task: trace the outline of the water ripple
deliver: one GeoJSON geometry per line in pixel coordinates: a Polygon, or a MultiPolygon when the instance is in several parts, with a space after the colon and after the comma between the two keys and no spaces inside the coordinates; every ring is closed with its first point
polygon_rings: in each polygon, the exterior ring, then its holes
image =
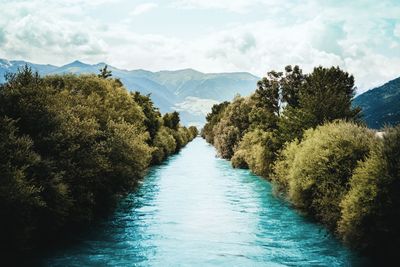
{"type": "Polygon", "coordinates": [[[232,169],[229,162],[215,157],[215,150],[198,137],[177,155],[172,157],[162,165],[152,168],[136,191],[122,200],[114,215],[83,237],[80,243],[51,255],[43,262],[43,266],[355,266],[364,262],[343,246],[324,229],[299,215],[285,203],[272,195],[271,186],[267,181],[250,173],[249,171],[232,169]]]}

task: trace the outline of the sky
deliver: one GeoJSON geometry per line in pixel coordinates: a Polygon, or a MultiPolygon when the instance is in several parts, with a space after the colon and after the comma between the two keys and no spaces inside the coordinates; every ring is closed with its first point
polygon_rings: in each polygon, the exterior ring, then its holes
{"type": "Polygon", "coordinates": [[[11,60],[20,59],[38,63],[61,65],[77,60],[89,63],[105,62],[113,66],[124,69],[171,70],[191,68],[204,72],[224,72],[245,71],[261,77],[271,70],[282,71],[287,64],[298,64],[306,73],[316,66],[339,66],[354,75],[359,93],[400,76],[400,0],[174,0],[139,1],[135,0],[67,0],[63,1],[37,0],[0,0],[0,57],[11,60]]]}

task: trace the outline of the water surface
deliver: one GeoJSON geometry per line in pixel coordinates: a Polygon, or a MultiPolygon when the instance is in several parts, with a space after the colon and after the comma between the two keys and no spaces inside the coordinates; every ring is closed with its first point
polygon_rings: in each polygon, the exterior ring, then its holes
{"type": "Polygon", "coordinates": [[[123,200],[113,216],[79,237],[80,240],[73,245],[55,252],[42,262],[44,266],[289,266],[353,266],[360,264],[360,259],[329,234],[322,227],[303,218],[285,203],[272,195],[270,183],[246,170],[233,169],[229,162],[215,157],[215,150],[202,139],[197,138],[179,153],[168,160],[162,165],[152,168],[138,189],[123,200]]]}

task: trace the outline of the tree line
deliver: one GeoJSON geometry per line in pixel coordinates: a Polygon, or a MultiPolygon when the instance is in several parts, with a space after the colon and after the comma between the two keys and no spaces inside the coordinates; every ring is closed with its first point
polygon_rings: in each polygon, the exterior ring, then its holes
{"type": "Polygon", "coordinates": [[[251,169],[254,173],[267,178],[272,182],[277,195],[286,199],[305,214],[323,224],[347,244],[363,252],[377,255],[390,254],[395,255],[396,248],[400,246],[400,126],[384,129],[385,133],[383,137],[379,137],[362,122],[362,113],[360,108],[351,106],[355,94],[354,77],[338,67],[325,68],[316,66],[310,74],[304,74],[299,66],[287,66],[283,72],[271,71],[257,83],[257,88],[253,94],[248,97],[235,97],[232,102],[224,102],[213,106],[201,134],[209,143],[213,144],[221,157],[230,160],[234,167],[251,169]]]}
{"type": "Polygon", "coordinates": [[[2,214],[0,222],[2,251],[25,251],[47,242],[54,241],[63,230],[70,229],[91,223],[108,207],[112,207],[118,198],[132,190],[150,165],[161,163],[166,157],[177,152],[197,135],[196,126],[187,128],[181,125],[178,112],[173,112],[162,115],[152,102],[150,96],[126,90],[120,80],[111,77],[111,73],[105,67],[99,75],[54,75],[41,77],[26,66],[17,73],[6,75],[6,82],[0,86],[0,209],[2,214]]]}

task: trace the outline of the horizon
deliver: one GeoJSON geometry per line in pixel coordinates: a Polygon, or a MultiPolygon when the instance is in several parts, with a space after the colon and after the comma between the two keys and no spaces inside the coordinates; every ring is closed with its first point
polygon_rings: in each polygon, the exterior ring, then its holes
{"type": "MultiPolygon", "coordinates": [[[[163,69],[155,71],[140,68],[138,69],[125,69],[106,63],[107,62],[90,63],[77,59],[67,63],[59,65],[47,64],[28,61],[21,59],[12,59],[0,58],[0,60],[6,60],[10,62],[17,61],[22,61],[33,64],[38,65],[46,65],[55,67],[60,68],[72,64],[76,62],[81,63],[88,66],[105,65],[109,67],[117,69],[121,71],[125,71],[129,72],[136,71],[147,71],[152,73],[169,72],[178,72],[187,70],[191,70],[205,75],[214,74],[240,74],[240,73],[252,75],[256,78],[260,79],[262,78],[250,72],[243,71],[225,72],[203,72],[196,69],[191,68],[169,69],[163,69]]],[[[360,93],[356,85],[356,93],[355,97],[359,96],[374,89],[378,88],[392,81],[400,78],[400,73],[399,76],[382,82],[372,87],[364,89],[360,93]]],[[[333,66],[336,67],[341,67],[339,66],[333,66]]],[[[354,74],[350,73],[351,74],[354,76],[354,74]]]]}
{"type": "Polygon", "coordinates": [[[12,59],[0,58],[0,60],[5,60],[9,62],[22,61],[33,64],[38,65],[44,65],[56,67],[58,68],[66,66],[77,62],[86,65],[91,66],[102,65],[106,65],[113,68],[123,71],[140,71],[140,70],[144,71],[148,71],[153,73],[162,72],[174,72],[187,70],[191,70],[204,74],[233,74],[242,73],[249,74],[257,78],[261,78],[260,77],[250,72],[243,71],[225,72],[203,72],[193,68],[187,67],[189,68],[169,69],[163,69],[155,71],[154,71],[147,69],[140,68],[136,69],[126,69],[118,67],[114,65],[109,64],[105,62],[91,63],[85,62],[81,60],[77,59],[74,60],[60,65],[48,64],[44,63],[40,63],[29,61],[22,59],[12,59]]]}

